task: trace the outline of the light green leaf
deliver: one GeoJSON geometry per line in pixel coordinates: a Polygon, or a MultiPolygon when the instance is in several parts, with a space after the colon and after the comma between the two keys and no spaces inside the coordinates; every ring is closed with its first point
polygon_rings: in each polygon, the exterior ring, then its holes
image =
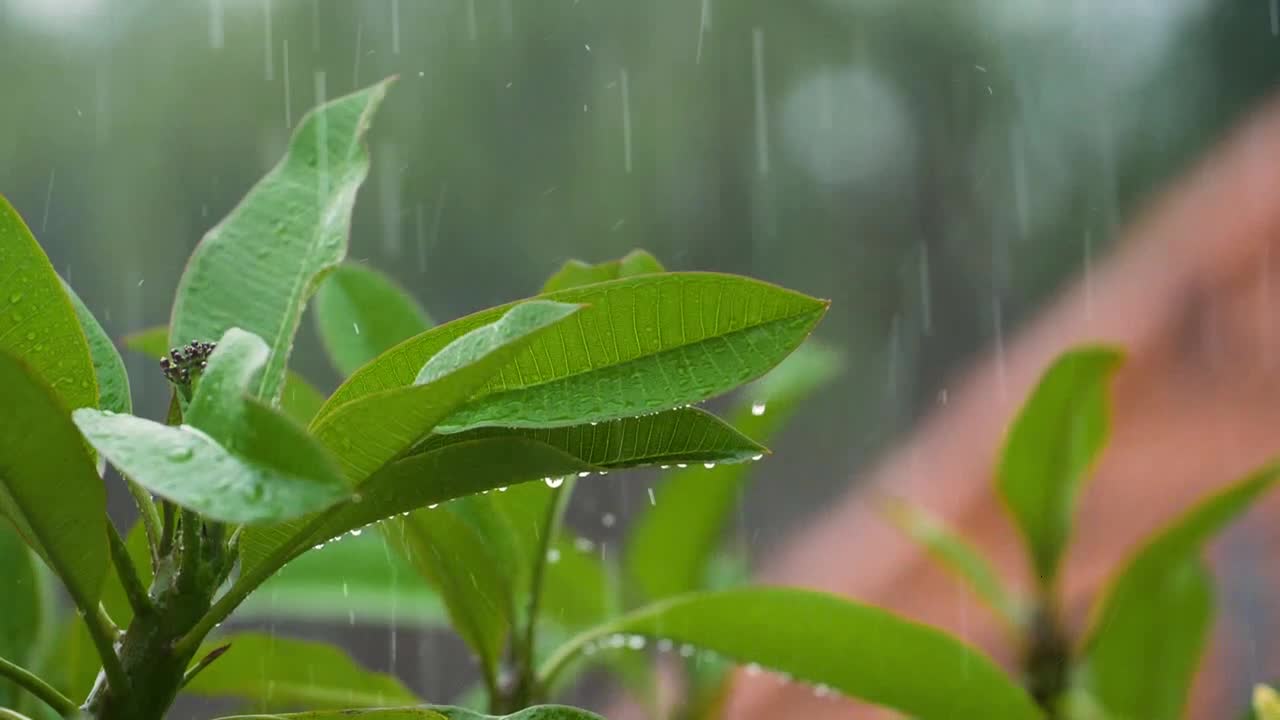
{"type": "Polygon", "coordinates": [[[73,412],[74,421],[91,444],[117,468],[147,490],[212,519],[232,523],[276,522],[321,510],[350,496],[349,488],[320,448],[301,428],[256,401],[250,400],[241,442],[232,452],[193,426],[171,427],[129,415],[116,415],[86,408],[73,412]]]}
{"type": "Polygon", "coordinates": [[[1123,717],[1163,720],[1182,717],[1190,683],[1203,650],[1212,614],[1212,585],[1201,558],[1204,544],[1248,507],[1280,477],[1280,466],[1270,465],[1207,499],[1156,535],[1126,564],[1102,600],[1085,646],[1083,679],[1087,688],[1110,712],[1123,717]]]}
{"type": "Polygon", "coordinates": [[[63,281],[63,288],[71,302],[83,332],[86,337],[96,378],[98,391],[98,402],[96,406],[101,409],[119,413],[132,412],[131,394],[128,376],[121,356],[110,338],[70,285],[63,281]]]}
{"type": "Polygon", "coordinates": [[[1257,720],[1280,720],[1280,694],[1270,687],[1260,684],[1255,686],[1252,699],[1252,708],[1257,720]]]}
{"type": "MultiPolygon", "coordinates": [[[[623,557],[627,578],[645,598],[656,599],[703,588],[709,562],[719,548],[726,528],[750,475],[751,466],[726,464],[709,471],[699,467],[675,472],[656,488],[654,504],[638,516],[627,535],[623,557]]],[[[766,442],[782,429],[806,399],[833,380],[844,363],[839,353],[810,339],[759,381],[743,389],[730,421],[738,430],[757,441],[766,442]]]]}
{"type": "MultiPolygon", "coordinates": [[[[718,395],[762,374],[791,352],[825,313],[827,303],[748,278],[704,273],[672,273],[634,277],[550,293],[545,299],[588,305],[572,319],[522,349],[502,372],[491,379],[483,393],[436,430],[456,432],[479,426],[548,427],[637,416],[683,406],[718,395]]],[[[316,421],[369,393],[410,385],[417,375],[412,368],[420,367],[456,338],[499,317],[510,305],[483,311],[436,328],[396,346],[356,373],[332,395],[316,421]]]]}
{"type": "Polygon", "coordinates": [[[6,352],[0,350],[0,387],[4,388],[4,411],[0,413],[0,512],[60,578],[80,608],[96,608],[109,561],[107,552],[105,490],[93,462],[62,401],[34,370],[6,352]]]}
{"type": "Polygon", "coordinates": [[[421,367],[414,384],[360,398],[318,416],[310,429],[317,439],[334,452],[350,482],[357,486],[372,474],[422,440],[443,420],[475,394],[489,378],[502,370],[520,350],[580,310],[579,306],[547,301],[532,301],[515,307],[494,322],[460,336],[421,367]]]}
{"type": "Polygon", "coordinates": [[[402,553],[440,594],[447,608],[454,628],[478,656],[491,686],[497,680],[500,660],[514,619],[514,597],[511,576],[503,572],[490,551],[486,536],[447,507],[417,510],[408,516],[388,521],[383,527],[385,535],[400,548],[402,553]]]}
{"type": "MultiPolygon", "coordinates": [[[[30,666],[42,619],[42,590],[39,576],[28,547],[7,524],[0,523],[0,567],[3,571],[3,590],[0,594],[0,656],[22,666],[30,666]]],[[[11,682],[0,679],[0,707],[18,707],[18,698],[24,692],[11,682]]]]}
{"type": "Polygon", "coordinates": [[[650,415],[596,423],[545,429],[483,428],[455,434],[432,436],[413,452],[425,452],[458,442],[499,438],[523,438],[549,445],[602,469],[619,469],[662,464],[697,463],[701,470],[704,463],[737,463],[758,459],[769,451],[710,413],[694,408],[681,408],[650,415]]]}
{"type": "Polygon", "coordinates": [[[170,325],[172,345],[220,337],[229,327],[241,327],[267,340],[270,353],[260,379],[250,394],[271,404],[280,396],[287,362],[305,303],[326,273],[345,258],[352,210],[359,187],[368,173],[369,159],[362,140],[391,81],[386,81],[329,102],[307,114],[299,124],[282,161],[260,180],[230,214],[206,234],[194,251],[179,283],[170,325]]]}
{"type": "Polygon", "coordinates": [[[18,358],[58,395],[68,408],[97,406],[98,392],[90,350],[72,305],[49,261],[18,213],[4,197],[0,195],[0,350],[18,358]]]}
{"type": "Polygon", "coordinates": [[[539,606],[542,621],[551,623],[562,629],[575,632],[605,621],[619,612],[618,584],[610,568],[602,560],[599,548],[584,538],[574,538],[563,534],[552,545],[551,553],[543,570],[542,594],[539,606]]]}
{"type": "Polygon", "coordinates": [[[617,635],[636,635],[709,650],[740,663],[754,663],[804,682],[905,712],[921,720],[951,720],[955,718],[999,718],[1003,720],[1033,720],[1043,717],[1030,696],[982,653],[937,630],[902,619],[883,610],[812,591],[776,588],[746,588],[679,596],[650,605],[578,636],[544,665],[541,674],[545,681],[590,645],[598,645],[617,635]]]}
{"type": "Polygon", "coordinates": [[[1101,347],[1084,347],[1064,353],[1048,369],[1014,421],[1006,437],[997,474],[997,486],[1027,544],[1036,572],[1043,583],[1051,583],[1057,570],[1061,554],[1068,541],[1079,487],[1105,444],[1109,429],[1107,394],[1108,381],[1123,359],[1119,351],[1101,347]]]}
{"type": "Polygon", "coordinates": [[[635,249],[622,258],[593,265],[574,259],[569,260],[553,275],[547,281],[541,290],[543,294],[580,286],[639,275],[665,272],[665,268],[652,254],[640,249],[635,249]]]}
{"type": "MultiPolygon", "coordinates": [[[[310,422],[324,402],[324,396],[299,375],[290,370],[286,374],[280,406],[282,411],[296,422],[306,425],[310,422]]],[[[169,351],[167,327],[153,327],[127,336],[122,341],[123,345],[131,350],[158,360],[169,351]]]]}
{"type": "Polygon", "coordinates": [[[269,618],[331,622],[379,623],[401,628],[439,628],[447,625],[447,617],[439,595],[426,584],[412,567],[375,531],[367,531],[358,536],[349,537],[326,544],[322,551],[309,552],[283,568],[260,587],[236,610],[237,619],[269,618]]]}
{"type": "Polygon", "coordinates": [[[884,516],[910,537],[921,544],[937,562],[960,578],[1011,628],[1021,628],[1026,620],[1026,608],[1009,593],[994,570],[976,548],[926,511],[890,498],[884,505],[884,516]]]}
{"type": "Polygon", "coordinates": [[[322,283],[315,297],[313,311],[320,338],[333,365],[343,377],[347,377],[360,367],[391,347],[426,330],[434,324],[414,298],[387,276],[364,265],[346,263],[335,268],[322,283]]]}
{"type": "Polygon", "coordinates": [[[269,349],[261,338],[237,328],[230,328],[221,337],[214,352],[208,357],[207,366],[196,384],[192,399],[182,415],[188,425],[203,432],[215,441],[231,449],[243,433],[249,411],[249,389],[267,361],[269,349]]]}
{"type": "Polygon", "coordinates": [[[359,666],[339,648],[327,644],[253,633],[239,633],[215,639],[207,643],[195,657],[201,658],[214,649],[229,644],[231,648],[196,676],[185,688],[185,692],[207,696],[234,696],[247,699],[255,710],[264,711],[287,707],[307,706],[324,709],[377,706],[416,703],[417,697],[392,676],[367,670],[359,666]]]}
{"type": "Polygon", "coordinates": [[[283,715],[261,715],[228,717],[219,720],[605,720],[598,715],[574,708],[548,705],[529,708],[510,715],[500,716],[485,715],[461,708],[442,706],[426,706],[422,707],[299,713],[283,715]]]}
{"type": "Polygon", "coordinates": [[[241,542],[242,574],[240,582],[257,583],[258,574],[263,577],[306,550],[369,524],[419,508],[500,487],[517,485],[538,478],[559,476],[598,469],[551,447],[525,439],[499,438],[454,444],[391,463],[374,475],[359,488],[361,502],[338,505],[320,517],[246,529],[241,542]]]}

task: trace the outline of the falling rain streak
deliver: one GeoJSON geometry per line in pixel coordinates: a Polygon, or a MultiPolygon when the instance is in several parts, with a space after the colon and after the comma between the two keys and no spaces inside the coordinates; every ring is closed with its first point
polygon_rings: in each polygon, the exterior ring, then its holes
{"type": "Polygon", "coordinates": [[[623,67],[620,71],[619,81],[621,96],[623,140],[624,167],[627,174],[632,173],[632,125],[630,103],[629,78],[627,70],[623,67]]]}
{"type": "Polygon", "coordinates": [[[400,38],[400,5],[399,0],[391,0],[391,31],[392,51],[394,55],[399,55],[401,51],[400,38]]]}
{"type": "Polygon", "coordinates": [[[711,28],[711,9],[710,0],[702,0],[701,5],[697,46],[695,57],[695,63],[700,64],[703,51],[703,47],[705,35],[711,28]]]}
{"type": "Polygon", "coordinates": [[[768,175],[770,164],[768,137],[768,119],[766,103],[766,93],[764,71],[764,33],[762,28],[754,28],[753,33],[753,68],[756,133],[757,166],[758,172],[762,175],[768,175]]]}
{"type": "Polygon", "coordinates": [[[209,0],[209,43],[211,48],[221,50],[224,46],[224,10],[222,0],[209,0]]]}
{"type": "Polygon", "coordinates": [[[289,53],[289,44],[288,39],[284,39],[282,45],[282,65],[283,87],[285,120],[286,128],[291,129],[292,125],[291,91],[290,76],[289,53]]]}
{"type": "Polygon", "coordinates": [[[266,81],[273,81],[275,73],[274,68],[274,56],[272,22],[272,4],[271,0],[264,0],[263,14],[264,24],[264,76],[266,81]]]}

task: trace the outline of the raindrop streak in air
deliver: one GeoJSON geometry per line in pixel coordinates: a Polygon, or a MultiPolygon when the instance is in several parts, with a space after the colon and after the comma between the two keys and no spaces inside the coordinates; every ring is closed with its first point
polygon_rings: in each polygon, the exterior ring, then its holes
{"type": "Polygon", "coordinates": [[[702,53],[705,33],[711,29],[711,11],[710,0],[702,0],[699,22],[699,26],[697,47],[695,57],[695,64],[700,64],[702,53]]]}
{"type": "Polygon", "coordinates": [[[291,89],[290,80],[289,57],[289,43],[287,38],[282,41],[282,65],[284,104],[286,126],[287,130],[292,128],[291,89]]]}
{"type": "Polygon", "coordinates": [[[620,72],[619,82],[621,95],[623,142],[624,168],[627,174],[632,173],[632,128],[630,104],[629,79],[627,71],[624,67],[620,72]]]}
{"type": "Polygon", "coordinates": [[[392,41],[392,52],[396,55],[400,55],[400,16],[399,11],[400,5],[399,0],[391,0],[391,19],[392,41]]]}
{"type": "Polygon", "coordinates": [[[274,68],[272,19],[272,4],[271,0],[264,0],[263,14],[264,24],[264,77],[266,81],[273,81],[275,73],[274,68]]]}
{"type": "Polygon", "coordinates": [[[770,164],[768,138],[768,122],[764,68],[764,31],[758,27],[753,29],[752,37],[754,92],[755,105],[757,168],[760,175],[768,175],[770,164]]]}
{"type": "Polygon", "coordinates": [[[210,14],[209,23],[209,42],[211,48],[219,50],[224,47],[224,13],[222,0],[209,0],[209,10],[210,14]]]}
{"type": "Polygon", "coordinates": [[[49,179],[46,190],[44,209],[40,228],[42,235],[46,228],[48,220],[54,186],[56,170],[51,168],[49,179]]]}

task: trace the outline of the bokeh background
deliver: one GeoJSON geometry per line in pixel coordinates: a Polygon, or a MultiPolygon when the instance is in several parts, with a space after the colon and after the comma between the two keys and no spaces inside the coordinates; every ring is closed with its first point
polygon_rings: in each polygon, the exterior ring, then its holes
{"type": "MultiPolygon", "coordinates": [[[[0,0],[0,189],[27,219],[55,264],[115,336],[166,321],[177,278],[194,244],[282,154],[290,129],[310,106],[395,73],[400,78],[372,130],[373,171],[359,198],[350,255],[393,275],[440,320],[533,293],[565,258],[603,261],[644,246],[672,268],[747,273],[835,301],[818,335],[844,351],[848,367],[835,388],[813,401],[780,442],[742,502],[737,542],[756,556],[766,553],[814,508],[848,488],[885,447],[911,428],[971,357],[1003,342],[1059,287],[1105,253],[1119,226],[1274,87],[1280,65],[1280,7],[1268,0],[0,0]]],[[[469,671],[457,646],[415,634],[388,658],[386,628],[298,626],[289,632],[340,639],[371,667],[393,670],[432,697],[456,688],[469,671]]],[[[647,475],[612,475],[581,485],[573,520],[585,534],[607,542],[618,533],[592,522],[606,512],[625,517],[645,502],[647,475]]],[[[140,410],[158,416],[168,390],[149,360],[128,358],[140,410]]],[[[337,384],[306,322],[293,364],[323,388],[337,384]]],[[[114,506],[125,523],[130,509],[121,493],[114,506]]]]}

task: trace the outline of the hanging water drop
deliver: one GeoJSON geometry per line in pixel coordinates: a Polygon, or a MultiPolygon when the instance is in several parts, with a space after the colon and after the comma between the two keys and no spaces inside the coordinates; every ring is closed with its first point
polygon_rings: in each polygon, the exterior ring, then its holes
{"type": "Polygon", "coordinates": [[[704,468],[709,469],[713,469],[716,467],[716,463],[712,462],[708,462],[704,463],[704,468]]]}
{"type": "Polygon", "coordinates": [[[761,416],[765,414],[767,407],[766,403],[762,401],[756,401],[751,408],[751,412],[753,416],[761,416]]]}
{"type": "Polygon", "coordinates": [[[548,549],[546,556],[546,561],[551,564],[559,563],[560,557],[560,550],[556,548],[548,549]]]}
{"type": "Polygon", "coordinates": [[[548,487],[553,489],[558,488],[562,485],[564,481],[563,477],[548,477],[544,478],[544,482],[548,487]]]}
{"type": "Polygon", "coordinates": [[[753,461],[759,461],[763,459],[764,455],[762,454],[756,454],[751,457],[752,462],[753,461]]]}

